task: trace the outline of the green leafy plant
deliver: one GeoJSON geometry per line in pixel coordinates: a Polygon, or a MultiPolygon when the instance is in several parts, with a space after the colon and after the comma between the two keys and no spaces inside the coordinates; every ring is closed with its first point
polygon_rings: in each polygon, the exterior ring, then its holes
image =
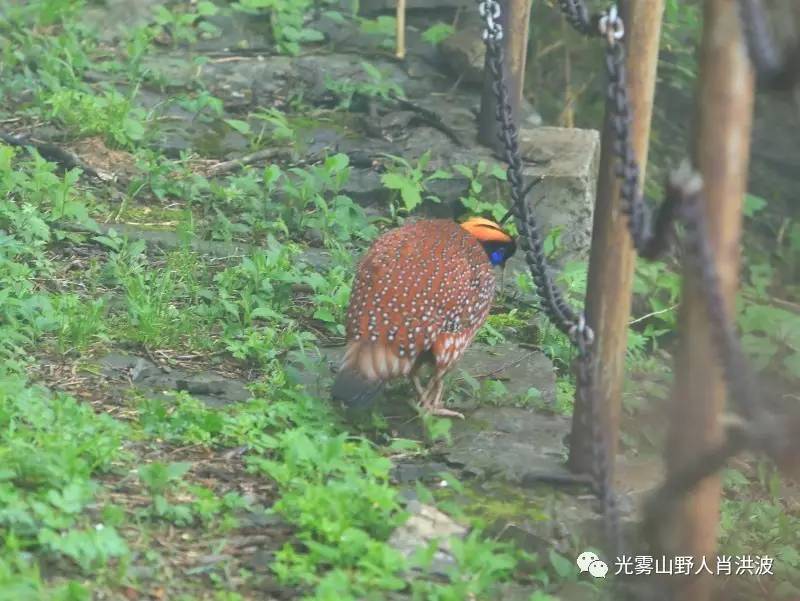
{"type": "Polygon", "coordinates": [[[312,0],[239,0],[232,5],[234,9],[253,14],[268,13],[271,30],[277,49],[283,53],[295,55],[299,53],[302,44],[322,41],[324,38],[321,32],[307,25],[308,16],[313,5],[312,0]]]}
{"type": "Polygon", "coordinates": [[[80,201],[75,186],[80,173],[76,170],[68,171],[62,176],[55,174],[55,166],[35,154],[29,159],[17,158],[14,149],[0,144],[0,242],[0,313],[0,362],[5,368],[12,369],[25,354],[24,347],[42,339],[45,334],[58,330],[63,322],[56,312],[49,296],[36,289],[33,279],[49,273],[51,268],[43,253],[54,239],[63,238],[70,235],[61,228],[68,223],[96,227],[85,203],[80,201]]]}
{"type": "Polygon", "coordinates": [[[219,36],[220,30],[205,19],[218,13],[219,9],[214,3],[207,0],[202,0],[191,6],[194,10],[184,11],[162,5],[156,5],[153,10],[155,23],[159,30],[158,34],[169,36],[173,43],[193,43],[197,41],[199,35],[205,38],[219,36]]]}
{"type": "Polygon", "coordinates": [[[437,45],[454,34],[455,30],[451,24],[443,23],[435,23],[426,29],[422,34],[422,39],[433,45],[437,45]]]}
{"type": "Polygon", "coordinates": [[[223,104],[222,100],[212,95],[209,91],[204,90],[194,95],[187,95],[177,99],[178,104],[186,110],[194,114],[194,118],[210,121],[223,116],[223,104]]]}
{"type": "Polygon", "coordinates": [[[131,147],[145,138],[147,115],[143,109],[134,105],[132,97],[126,97],[115,90],[107,90],[99,95],[68,88],[62,88],[42,96],[42,102],[50,108],[49,117],[56,119],[81,136],[101,133],[105,135],[109,143],[122,147],[131,147]]]}
{"type": "Polygon", "coordinates": [[[638,261],[633,286],[634,293],[639,295],[646,300],[649,310],[648,314],[634,316],[634,326],[655,348],[660,338],[675,331],[677,324],[677,309],[681,286],[681,280],[680,275],[660,262],[650,262],[638,261]]]}
{"type": "Polygon", "coordinates": [[[74,294],[66,294],[56,297],[53,301],[53,310],[58,317],[59,323],[57,333],[57,348],[60,353],[77,352],[84,351],[94,343],[109,340],[105,320],[107,309],[107,304],[104,298],[85,300],[74,294]]]}
{"type": "MultiPolygon", "coordinates": [[[[459,200],[464,207],[471,213],[475,215],[482,215],[498,222],[507,214],[508,207],[499,201],[490,201],[484,200],[485,194],[485,184],[487,180],[506,181],[506,171],[497,165],[489,166],[484,161],[480,161],[473,167],[462,165],[454,165],[453,169],[468,180],[468,190],[459,200]]],[[[516,235],[516,228],[513,222],[509,222],[506,227],[512,235],[516,235]]]]}
{"type": "Polygon", "coordinates": [[[151,436],[167,440],[190,444],[209,444],[220,436],[223,430],[225,422],[224,415],[218,411],[211,409],[201,402],[184,392],[175,393],[172,403],[161,399],[143,398],[138,407],[138,421],[144,432],[151,436]]]}
{"type": "Polygon", "coordinates": [[[749,303],[744,306],[738,321],[743,333],[742,343],[757,368],[763,369],[778,362],[781,370],[791,379],[800,375],[800,320],[797,315],[786,310],[762,304],[749,303]]]}
{"type": "Polygon", "coordinates": [[[190,523],[193,518],[190,504],[185,503],[172,503],[168,497],[168,491],[182,488],[181,480],[191,467],[191,463],[181,462],[164,463],[160,462],[153,462],[138,469],[139,478],[151,496],[153,514],[158,517],[163,517],[179,525],[190,523]]]}
{"type": "Polygon", "coordinates": [[[395,16],[381,15],[373,19],[360,19],[360,27],[363,32],[369,35],[376,37],[379,41],[379,47],[386,49],[393,49],[395,44],[396,30],[396,20],[395,16]]]}
{"type": "Polygon", "coordinates": [[[264,110],[253,113],[253,118],[263,121],[264,123],[257,137],[256,145],[260,145],[263,139],[267,139],[290,144],[296,143],[297,139],[297,133],[284,112],[274,108],[264,110]],[[266,130],[269,126],[269,131],[266,130]]]}
{"type": "Polygon", "coordinates": [[[659,69],[664,72],[669,84],[680,89],[690,90],[695,80],[696,66],[696,59],[694,51],[699,41],[702,20],[700,7],[696,5],[687,5],[677,0],[669,0],[665,3],[664,24],[664,30],[662,34],[662,45],[665,51],[659,58],[659,69]]]}
{"type": "Polygon", "coordinates": [[[430,151],[427,151],[420,156],[415,166],[401,157],[389,156],[394,162],[394,167],[389,169],[381,176],[381,181],[386,188],[396,191],[401,202],[398,208],[407,214],[415,210],[425,200],[433,202],[439,202],[438,198],[429,194],[423,196],[426,192],[426,186],[429,182],[441,179],[449,179],[452,175],[444,170],[438,169],[429,174],[426,173],[426,169],[431,159],[430,151]]]}
{"type": "Polygon", "coordinates": [[[361,73],[355,73],[349,78],[345,79],[341,78],[335,79],[329,77],[326,81],[326,88],[339,99],[339,107],[345,109],[350,109],[356,96],[368,99],[389,99],[393,96],[404,97],[402,87],[369,62],[360,61],[361,73]]]}
{"type": "Polygon", "coordinates": [[[127,546],[113,527],[91,522],[91,517],[86,513],[94,501],[97,488],[94,477],[110,469],[114,461],[121,458],[121,439],[126,429],[107,416],[94,414],[90,407],[64,395],[55,395],[40,387],[29,385],[22,377],[0,377],[0,452],[4,458],[0,475],[0,525],[14,543],[32,550],[43,549],[72,559],[85,570],[104,564],[112,558],[127,555],[127,546]]]}

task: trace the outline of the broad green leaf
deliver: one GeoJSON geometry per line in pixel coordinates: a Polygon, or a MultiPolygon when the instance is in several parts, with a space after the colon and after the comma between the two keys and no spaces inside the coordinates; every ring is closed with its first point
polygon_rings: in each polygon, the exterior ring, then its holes
{"type": "Polygon", "coordinates": [[[436,23],[424,31],[422,35],[423,40],[433,45],[437,45],[452,35],[455,31],[452,25],[445,23],[436,23]]]}
{"type": "Polygon", "coordinates": [[[744,215],[748,217],[752,217],[758,213],[766,207],[767,202],[764,198],[748,193],[744,196],[743,211],[744,215]]]}
{"type": "Polygon", "coordinates": [[[333,323],[337,321],[334,315],[326,308],[320,307],[314,312],[313,317],[316,319],[330,323],[333,323]]]}
{"type": "Polygon", "coordinates": [[[412,211],[421,204],[422,200],[419,189],[416,185],[406,185],[400,190],[405,208],[410,212],[412,211]]]}
{"type": "Polygon", "coordinates": [[[573,561],[566,558],[562,555],[551,549],[549,552],[549,560],[559,578],[564,579],[570,578],[571,580],[575,576],[577,569],[573,561]]]}
{"type": "Polygon", "coordinates": [[[244,135],[251,133],[251,128],[249,124],[245,121],[234,119],[226,119],[225,123],[238,132],[244,135]]]}
{"type": "Polygon", "coordinates": [[[207,0],[202,0],[197,3],[197,14],[201,16],[212,16],[217,14],[219,10],[217,6],[214,3],[207,0]]]}

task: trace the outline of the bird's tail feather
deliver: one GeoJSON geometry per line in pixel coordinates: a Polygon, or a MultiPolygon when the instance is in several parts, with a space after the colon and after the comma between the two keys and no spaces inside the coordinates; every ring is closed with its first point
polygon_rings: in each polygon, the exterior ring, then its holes
{"type": "Polygon", "coordinates": [[[340,402],[350,409],[363,409],[372,404],[383,386],[383,382],[379,380],[371,380],[367,378],[356,369],[349,366],[343,366],[338,372],[331,390],[333,400],[340,402]]]}

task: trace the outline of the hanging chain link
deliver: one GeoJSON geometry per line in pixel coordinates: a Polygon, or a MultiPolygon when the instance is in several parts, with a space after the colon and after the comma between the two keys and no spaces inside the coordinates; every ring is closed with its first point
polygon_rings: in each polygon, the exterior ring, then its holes
{"type": "Polygon", "coordinates": [[[605,36],[609,46],[613,45],[622,40],[625,33],[624,24],[620,16],[616,5],[612,5],[609,10],[600,17],[598,21],[598,30],[601,35],[605,36]]]}
{"type": "Polygon", "coordinates": [[[800,431],[800,411],[775,410],[780,406],[768,394],[748,362],[725,303],[713,248],[709,240],[707,217],[702,199],[702,181],[698,173],[693,172],[687,163],[671,174],[666,187],[666,199],[685,227],[684,245],[689,271],[702,295],[713,346],[717,353],[727,391],[734,409],[743,419],[726,427],[724,440],[701,453],[690,462],[667,474],[667,478],[655,494],[649,498],[644,507],[643,534],[656,545],[670,535],[661,530],[665,516],[672,511],[676,503],[695,488],[699,482],[722,469],[731,458],[746,449],[763,452],[779,466],[787,466],[787,461],[796,464],[800,458],[798,435],[800,431]]]}
{"type": "Polygon", "coordinates": [[[559,2],[562,12],[567,20],[574,29],[583,34],[588,36],[593,34],[595,30],[593,23],[585,3],[579,0],[561,0],[559,2]]]}
{"type": "Polygon", "coordinates": [[[497,42],[501,41],[504,35],[502,26],[499,20],[501,13],[501,4],[496,0],[484,0],[479,3],[479,14],[485,20],[486,26],[482,33],[482,38],[484,42],[492,41],[497,42]]]}
{"type": "MultiPolygon", "coordinates": [[[[584,0],[560,0],[560,6],[567,21],[579,32],[587,36],[601,37],[605,40],[605,64],[608,77],[607,100],[614,139],[613,150],[617,160],[616,175],[620,181],[621,210],[625,216],[635,249],[644,258],[655,259],[670,247],[676,213],[674,202],[663,202],[654,220],[640,192],[640,170],[633,147],[631,131],[632,111],[627,88],[625,40],[625,27],[617,6],[613,4],[607,11],[591,16],[584,0]]],[[[576,405],[587,407],[588,411],[583,414],[588,423],[583,423],[590,435],[593,479],[595,491],[602,503],[608,542],[612,549],[620,551],[624,542],[621,530],[618,499],[613,489],[613,460],[610,440],[594,382],[596,370],[595,355],[591,350],[585,352],[579,347],[577,366],[576,405]]]]}

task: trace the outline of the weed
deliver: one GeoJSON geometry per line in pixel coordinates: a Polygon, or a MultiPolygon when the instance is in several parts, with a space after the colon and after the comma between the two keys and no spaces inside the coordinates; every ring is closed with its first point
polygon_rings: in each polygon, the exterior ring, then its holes
{"type": "Polygon", "coordinates": [[[55,173],[55,166],[35,154],[29,159],[16,159],[16,153],[8,146],[0,145],[0,275],[3,285],[0,290],[0,362],[6,369],[17,370],[17,361],[23,357],[25,347],[41,339],[45,334],[61,329],[63,334],[63,319],[56,314],[51,297],[37,289],[34,280],[49,274],[51,266],[43,254],[53,239],[68,237],[68,233],[59,228],[60,223],[77,222],[93,228],[95,224],[89,217],[87,205],[79,200],[75,187],[78,177],[78,171],[68,171],[62,177],[55,173]]]}
{"type": "Polygon", "coordinates": [[[376,38],[379,42],[380,47],[386,49],[394,49],[396,33],[396,17],[385,15],[381,15],[373,19],[360,19],[360,27],[363,32],[376,38]]]}
{"type": "Polygon", "coordinates": [[[139,404],[138,409],[138,418],[140,426],[147,435],[167,441],[178,442],[188,444],[210,444],[219,437],[223,430],[225,421],[223,415],[218,411],[210,409],[201,402],[183,392],[174,394],[174,399],[172,403],[159,399],[143,398],[139,404]]]}
{"type": "Polygon", "coordinates": [[[260,146],[265,137],[270,140],[291,144],[297,143],[297,134],[294,128],[289,121],[285,113],[274,108],[270,108],[253,113],[252,118],[265,122],[255,142],[256,146],[260,146]],[[267,127],[271,129],[267,133],[267,127]]]}
{"type": "Polygon", "coordinates": [[[326,87],[339,101],[339,108],[348,110],[352,107],[356,96],[370,100],[375,99],[387,100],[393,96],[404,97],[404,93],[401,86],[372,64],[362,60],[360,64],[361,71],[346,79],[339,79],[327,78],[326,87]]]}
{"type": "Polygon", "coordinates": [[[74,89],[63,88],[44,93],[39,100],[50,109],[46,117],[56,120],[79,136],[98,134],[105,134],[107,143],[114,146],[131,148],[145,139],[147,115],[143,109],[134,105],[133,96],[127,97],[113,89],[109,89],[98,95],[74,89]]]}
{"type": "Polygon", "coordinates": [[[125,274],[122,283],[126,296],[128,322],[130,326],[129,335],[135,341],[154,347],[159,347],[174,341],[187,324],[188,316],[181,311],[177,303],[180,283],[173,272],[165,269],[157,272],[133,270],[125,274]]]}
{"type": "Polygon", "coordinates": [[[168,36],[173,43],[195,43],[199,36],[206,38],[216,37],[221,33],[219,29],[205,19],[216,14],[220,11],[215,4],[206,0],[202,0],[193,5],[195,11],[182,12],[177,9],[161,5],[156,5],[153,10],[154,19],[157,27],[156,35],[161,37],[168,36]]]}
{"type": "Polygon", "coordinates": [[[262,11],[269,11],[271,31],[277,48],[280,52],[295,55],[299,53],[301,44],[323,41],[322,33],[307,25],[309,10],[312,6],[311,0],[239,0],[232,5],[234,9],[253,14],[258,14],[262,11]]]}
{"type": "Polygon", "coordinates": [[[93,480],[95,475],[109,470],[115,460],[122,458],[121,441],[126,429],[107,416],[94,414],[90,407],[64,395],[52,394],[41,388],[30,385],[18,376],[0,378],[0,453],[3,465],[0,481],[0,523],[9,537],[26,550],[42,549],[68,557],[87,570],[127,553],[127,547],[114,528],[93,522],[86,509],[93,503],[97,486],[93,480]]]}
{"type": "MultiPolygon", "coordinates": [[[[468,180],[468,188],[466,194],[460,198],[461,205],[472,214],[486,216],[495,221],[499,222],[507,213],[508,207],[499,201],[490,202],[485,200],[484,180],[491,178],[497,182],[506,180],[506,173],[499,165],[488,166],[484,161],[480,161],[473,167],[459,164],[452,166],[454,170],[468,180]]],[[[506,226],[511,235],[516,235],[516,227],[512,220],[506,226]]]]}
{"type": "Polygon", "coordinates": [[[74,294],[64,294],[53,298],[53,309],[59,321],[56,332],[57,340],[57,349],[61,354],[74,353],[79,353],[89,348],[93,343],[102,341],[106,342],[110,340],[104,320],[107,310],[107,304],[104,298],[85,300],[74,294]]]}
{"type": "Polygon", "coordinates": [[[407,214],[413,211],[422,203],[423,199],[433,202],[441,202],[438,198],[429,194],[423,197],[426,192],[426,185],[431,181],[451,178],[451,174],[443,170],[437,169],[430,174],[426,174],[426,169],[431,159],[430,151],[426,151],[420,157],[415,166],[401,157],[393,156],[388,156],[394,163],[380,179],[386,188],[396,191],[402,204],[394,200],[392,205],[394,214],[407,214]]]}
{"type": "Polygon", "coordinates": [[[764,304],[745,303],[740,314],[739,324],[743,333],[742,342],[748,354],[753,360],[757,368],[764,369],[771,366],[787,374],[790,378],[800,376],[800,322],[794,314],[786,310],[764,304]]]}
{"type": "Polygon", "coordinates": [[[782,574],[783,587],[787,592],[799,590],[800,584],[800,558],[794,537],[788,534],[796,531],[800,524],[800,515],[784,497],[780,478],[774,468],[762,463],[758,465],[757,483],[755,487],[747,477],[734,470],[726,470],[724,479],[729,498],[723,500],[720,523],[722,552],[728,555],[768,556],[774,560],[773,572],[782,574]],[[752,528],[742,529],[737,526],[744,520],[753,524],[752,528]]]}
{"type": "Polygon", "coordinates": [[[436,23],[428,27],[422,34],[422,39],[435,46],[439,44],[454,34],[455,30],[451,24],[444,23],[436,23]]]}
{"type": "Polygon", "coordinates": [[[223,114],[223,101],[216,97],[206,90],[204,90],[192,95],[188,94],[182,97],[176,99],[178,105],[182,108],[194,114],[193,119],[209,122],[221,117],[223,114]]]}
{"type": "Polygon", "coordinates": [[[152,512],[155,517],[166,519],[178,525],[185,525],[190,524],[193,518],[191,505],[185,503],[172,503],[168,498],[168,492],[174,492],[182,488],[182,478],[192,466],[188,462],[177,462],[167,463],[156,461],[140,467],[137,472],[139,479],[151,496],[152,504],[152,512]]]}

